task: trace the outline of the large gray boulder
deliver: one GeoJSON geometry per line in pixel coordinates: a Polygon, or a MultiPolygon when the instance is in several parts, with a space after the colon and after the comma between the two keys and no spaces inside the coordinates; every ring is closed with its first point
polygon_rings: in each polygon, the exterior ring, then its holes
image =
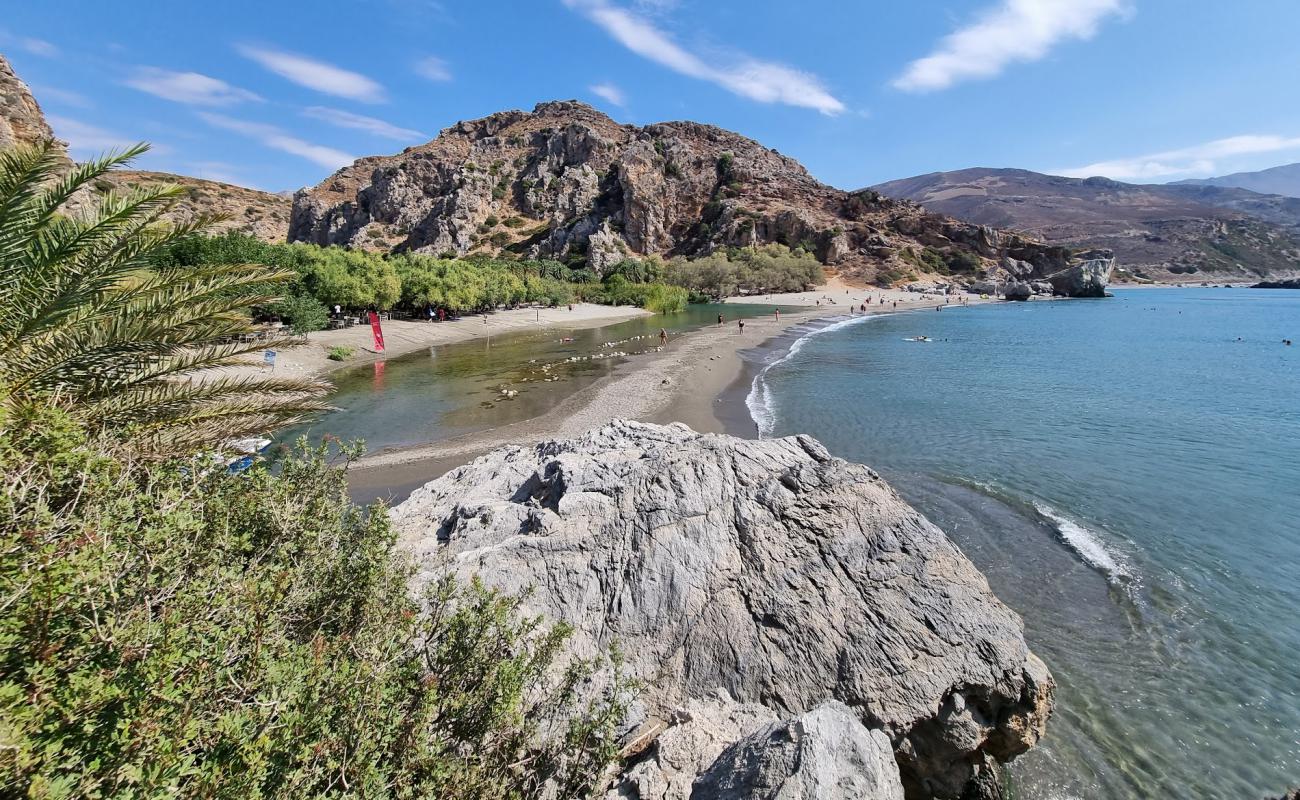
{"type": "Polygon", "coordinates": [[[1079,261],[1065,269],[1047,276],[1055,295],[1069,297],[1106,297],[1105,289],[1111,277],[1115,264],[1115,259],[1111,253],[1103,250],[1079,254],[1079,261]]]}
{"type": "Polygon", "coordinates": [[[770,708],[778,720],[796,717],[834,698],[849,707],[867,729],[879,729],[889,738],[909,797],[958,797],[988,758],[1007,761],[1038,742],[1052,707],[1053,682],[1046,668],[1026,647],[1019,617],[995,598],[983,577],[940,530],[911,508],[871,469],[835,458],[809,436],[760,441],[695,433],[687,428],[616,421],[579,438],[497,450],[420,488],[391,512],[403,542],[418,561],[417,584],[449,572],[510,591],[532,588],[527,610],[573,625],[572,657],[596,657],[617,641],[626,657],[624,669],[647,686],[642,702],[651,720],[671,724],[675,709],[723,690],[736,701],[770,708]]]}
{"type": "Polygon", "coordinates": [[[869,731],[848,707],[834,700],[798,717],[764,726],[728,748],[694,784],[692,798],[703,800],[903,800],[904,793],[888,736],[878,729],[869,731]]]}

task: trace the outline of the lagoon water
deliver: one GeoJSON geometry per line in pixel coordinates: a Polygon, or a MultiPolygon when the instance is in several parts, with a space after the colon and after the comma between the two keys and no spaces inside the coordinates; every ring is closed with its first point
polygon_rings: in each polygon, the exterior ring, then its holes
{"type": "Polygon", "coordinates": [[[1232,289],[1117,290],[1111,299],[1006,304],[841,321],[759,354],[749,410],[767,434],[811,433],[838,455],[875,466],[910,500],[948,532],[988,577],[996,593],[1024,616],[1029,644],[1051,667],[1059,683],[1058,706],[1044,744],[1016,762],[1010,771],[1018,798],[1262,798],[1300,780],[1300,345],[1286,347],[1283,338],[1300,339],[1300,292],[1232,289]],[[905,341],[920,334],[932,342],[905,341]]]}

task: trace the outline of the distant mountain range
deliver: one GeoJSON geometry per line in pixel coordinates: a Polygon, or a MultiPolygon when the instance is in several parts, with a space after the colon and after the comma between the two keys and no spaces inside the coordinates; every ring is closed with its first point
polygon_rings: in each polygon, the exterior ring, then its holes
{"type": "Polygon", "coordinates": [[[1241,172],[1218,177],[1178,181],[1174,185],[1208,186],[1240,188],[1263,194],[1269,194],[1300,198],[1300,162],[1252,172],[1241,172]]]}
{"type": "Polygon", "coordinates": [[[1300,198],[1262,193],[1229,186],[1192,184],[1136,185],[1100,178],[1066,178],[1017,169],[976,168],[935,173],[883,183],[872,188],[887,196],[913,201],[931,210],[978,224],[1015,229],[1056,244],[1112,248],[1120,267],[1134,277],[1165,282],[1202,281],[1252,281],[1261,277],[1300,276],[1300,198]]]}

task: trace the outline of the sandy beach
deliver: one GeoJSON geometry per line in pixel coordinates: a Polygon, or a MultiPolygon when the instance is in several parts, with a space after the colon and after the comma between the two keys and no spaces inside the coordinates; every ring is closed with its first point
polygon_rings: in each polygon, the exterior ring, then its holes
{"type": "MultiPolygon", "coordinates": [[[[871,287],[852,287],[835,281],[809,292],[731,298],[728,302],[782,306],[782,314],[746,319],[743,334],[733,320],[720,327],[712,326],[675,338],[662,351],[633,358],[620,365],[612,375],[572,395],[540,417],[465,436],[365,457],[351,468],[350,481],[356,499],[402,498],[411,490],[484,452],[504,445],[532,443],[543,439],[573,437],[618,417],[663,423],[680,422],[702,432],[725,432],[728,426],[719,409],[724,394],[744,373],[741,351],[764,345],[799,324],[850,316],[850,310],[872,299],[868,315],[906,312],[946,305],[942,297],[871,287]]],[[[732,419],[732,432],[752,436],[754,431],[732,419]]],[[[968,304],[991,301],[965,295],[968,304]]]]}
{"type": "MultiPolygon", "coordinates": [[[[466,316],[457,321],[435,322],[404,320],[381,320],[386,350],[381,353],[374,350],[371,328],[366,324],[335,330],[316,331],[307,335],[305,343],[277,349],[275,369],[277,373],[296,376],[318,376],[339,368],[361,365],[415,351],[427,347],[448,344],[523,330],[552,327],[574,329],[600,326],[648,314],[645,310],[626,306],[618,307],[581,303],[572,307],[542,308],[525,308],[497,311],[490,314],[466,316]],[[336,346],[353,347],[353,355],[344,361],[333,361],[328,358],[329,349],[336,346]]],[[[261,372],[263,359],[259,356],[249,360],[247,369],[261,372]]]]}

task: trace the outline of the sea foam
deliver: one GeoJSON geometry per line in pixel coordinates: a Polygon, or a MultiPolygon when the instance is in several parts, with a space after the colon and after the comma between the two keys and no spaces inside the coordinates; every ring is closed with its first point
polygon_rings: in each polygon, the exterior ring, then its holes
{"type": "Polygon", "coordinates": [[[1104,574],[1110,582],[1123,586],[1130,586],[1136,581],[1133,570],[1121,554],[1107,546],[1102,535],[1067,517],[1044,503],[1034,501],[1034,507],[1056,531],[1060,540],[1090,566],[1104,574]]]}
{"type": "Polygon", "coordinates": [[[819,335],[871,320],[883,318],[883,315],[862,315],[839,318],[827,325],[814,329],[797,339],[782,357],[766,365],[755,377],[746,398],[746,405],[761,437],[771,436],[776,424],[774,401],[767,377],[769,371],[790,360],[800,352],[808,341],[819,335]]]}

